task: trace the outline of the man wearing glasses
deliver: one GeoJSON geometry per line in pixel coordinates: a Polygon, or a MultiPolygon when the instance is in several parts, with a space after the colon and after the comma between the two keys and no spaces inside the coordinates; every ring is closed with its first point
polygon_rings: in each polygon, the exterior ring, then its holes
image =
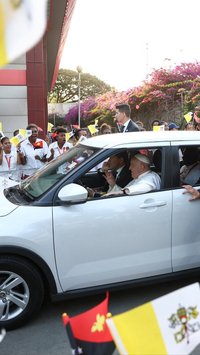
{"type": "Polygon", "coordinates": [[[127,104],[120,104],[116,105],[116,110],[115,119],[118,125],[119,129],[119,131],[123,133],[128,132],[139,131],[139,128],[136,123],[132,120],[130,116],[131,114],[131,110],[129,105],[127,104]]]}
{"type": "Polygon", "coordinates": [[[24,154],[25,158],[25,165],[23,168],[23,177],[21,178],[25,178],[34,174],[36,170],[37,170],[43,166],[47,160],[48,147],[46,142],[42,139],[38,138],[38,126],[32,123],[26,127],[27,130],[31,130],[32,132],[31,136],[30,136],[25,140],[21,143],[21,147],[20,149],[23,154],[24,154]]]}

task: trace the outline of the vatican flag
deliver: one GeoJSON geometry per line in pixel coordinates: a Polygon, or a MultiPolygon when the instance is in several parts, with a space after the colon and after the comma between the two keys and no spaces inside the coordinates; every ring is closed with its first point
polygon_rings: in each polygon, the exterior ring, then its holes
{"type": "Polygon", "coordinates": [[[184,115],[184,117],[187,123],[191,121],[192,119],[192,112],[188,112],[188,113],[184,115]]]}
{"type": "Polygon", "coordinates": [[[47,0],[0,0],[0,67],[12,61],[33,47],[42,37],[45,31],[47,22],[47,0]]]}
{"type": "Polygon", "coordinates": [[[153,131],[158,131],[156,132],[160,131],[164,131],[165,126],[163,125],[158,125],[160,126],[156,125],[154,126],[153,127],[153,131]]]}
{"type": "Polygon", "coordinates": [[[89,125],[88,128],[91,134],[92,135],[98,133],[98,130],[95,125],[89,125]]]}
{"type": "Polygon", "coordinates": [[[112,317],[106,320],[111,333],[120,354],[127,355],[129,354],[134,355],[149,354],[147,355],[188,354],[200,343],[200,291],[199,284],[196,283],[180,289],[136,308],[118,315],[112,317]]]}

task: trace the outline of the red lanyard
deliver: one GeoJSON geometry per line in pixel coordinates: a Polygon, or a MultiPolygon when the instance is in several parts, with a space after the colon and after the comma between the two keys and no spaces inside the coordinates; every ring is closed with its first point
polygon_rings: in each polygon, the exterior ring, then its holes
{"type": "Polygon", "coordinates": [[[10,171],[11,160],[11,156],[9,157],[8,158],[5,154],[5,158],[7,162],[8,168],[10,171]]]}
{"type": "Polygon", "coordinates": [[[59,155],[63,154],[62,153],[59,147],[58,148],[59,155]]]}
{"type": "Polygon", "coordinates": [[[58,150],[60,156],[62,154],[66,151],[66,147],[63,147],[61,150],[58,146],[58,150]]]}

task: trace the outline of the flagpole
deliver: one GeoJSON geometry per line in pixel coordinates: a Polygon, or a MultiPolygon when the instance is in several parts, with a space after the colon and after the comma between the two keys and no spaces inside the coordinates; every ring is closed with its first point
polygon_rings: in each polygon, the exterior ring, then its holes
{"type": "Polygon", "coordinates": [[[70,320],[67,314],[65,313],[63,313],[62,316],[63,323],[65,327],[70,344],[72,350],[72,354],[75,355],[80,355],[81,351],[80,353],[79,348],[74,337],[70,323],[70,320]]]}

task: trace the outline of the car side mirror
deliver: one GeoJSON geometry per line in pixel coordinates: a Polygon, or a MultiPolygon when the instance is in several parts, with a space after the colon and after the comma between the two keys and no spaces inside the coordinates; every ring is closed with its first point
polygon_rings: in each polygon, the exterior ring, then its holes
{"type": "Polygon", "coordinates": [[[74,183],[71,183],[61,188],[61,189],[58,194],[58,197],[60,201],[67,204],[82,203],[87,201],[88,196],[88,192],[84,187],[74,183]]]}

